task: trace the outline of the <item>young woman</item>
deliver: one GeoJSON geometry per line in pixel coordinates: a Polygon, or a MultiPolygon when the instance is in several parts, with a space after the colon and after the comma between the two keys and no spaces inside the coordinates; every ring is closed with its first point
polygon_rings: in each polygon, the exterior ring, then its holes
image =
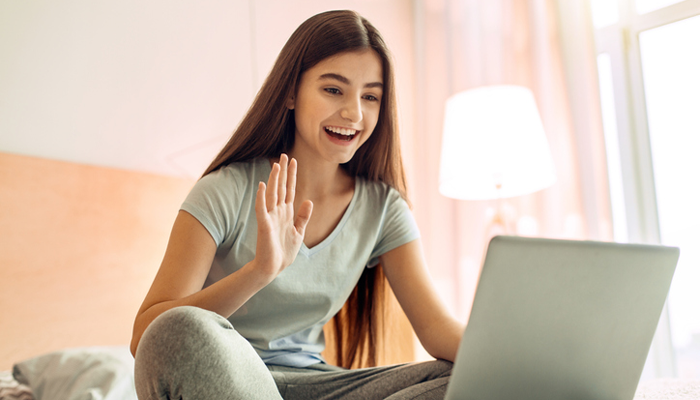
{"type": "Polygon", "coordinates": [[[352,11],[333,11],[317,15],[302,23],[285,45],[255,101],[230,140],[189,194],[175,222],[162,265],[136,317],[131,347],[136,359],[136,382],[139,399],[442,399],[463,328],[442,306],[426,272],[417,228],[407,205],[404,175],[399,151],[393,69],[388,50],[377,30],[365,19],[352,11]],[[437,361],[351,370],[327,364],[320,354],[324,347],[323,326],[336,315],[340,365],[348,367],[358,358],[373,360],[377,309],[383,279],[387,279],[423,346],[437,361]]]}

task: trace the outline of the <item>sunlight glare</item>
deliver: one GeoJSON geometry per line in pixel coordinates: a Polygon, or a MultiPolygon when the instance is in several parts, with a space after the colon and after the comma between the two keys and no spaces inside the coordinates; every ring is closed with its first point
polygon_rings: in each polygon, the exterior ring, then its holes
{"type": "Polygon", "coordinates": [[[681,254],[669,295],[669,312],[673,341],[681,377],[700,377],[700,293],[697,289],[700,285],[700,195],[697,188],[700,159],[697,154],[700,148],[700,58],[697,39],[700,35],[700,15],[643,32],[639,35],[655,186],[662,244],[680,246],[681,254]]]}

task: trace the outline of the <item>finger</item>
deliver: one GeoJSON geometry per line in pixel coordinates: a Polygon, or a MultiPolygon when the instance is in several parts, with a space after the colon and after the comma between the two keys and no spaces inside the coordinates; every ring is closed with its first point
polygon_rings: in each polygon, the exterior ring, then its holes
{"type": "Polygon", "coordinates": [[[255,210],[257,219],[260,222],[265,216],[266,211],[267,213],[265,194],[266,190],[266,186],[264,182],[259,182],[258,190],[256,196],[255,210]]]}
{"type": "Polygon", "coordinates": [[[270,211],[276,205],[277,201],[277,190],[279,177],[280,167],[279,163],[274,163],[268,180],[266,194],[266,200],[267,210],[270,211]]]}
{"type": "Polygon", "coordinates": [[[306,227],[311,217],[313,209],[313,204],[310,200],[306,200],[300,207],[297,213],[295,220],[295,227],[300,234],[304,237],[306,227]]]}
{"type": "Polygon", "coordinates": [[[292,204],[293,204],[295,198],[295,194],[297,174],[297,163],[296,159],[292,158],[289,164],[288,176],[287,181],[287,195],[286,202],[292,204]]]}
{"type": "Polygon", "coordinates": [[[286,192],[288,165],[288,158],[286,154],[281,154],[279,163],[281,167],[280,174],[278,184],[278,204],[283,204],[286,200],[286,192]]]}

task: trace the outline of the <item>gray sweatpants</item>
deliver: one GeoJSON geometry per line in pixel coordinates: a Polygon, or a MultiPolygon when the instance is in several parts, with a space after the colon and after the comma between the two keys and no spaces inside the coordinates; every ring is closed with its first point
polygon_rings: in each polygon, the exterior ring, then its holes
{"type": "Polygon", "coordinates": [[[140,400],[182,399],[187,400],[204,399],[208,400],[227,399],[255,400],[260,399],[310,400],[315,399],[341,399],[354,400],[389,399],[393,400],[416,399],[426,400],[443,399],[453,363],[441,360],[392,366],[349,370],[321,363],[305,368],[266,366],[249,343],[231,325],[228,320],[215,313],[194,307],[179,307],[167,311],[154,320],[145,331],[140,341],[136,355],[135,370],[136,389],[140,400]]]}

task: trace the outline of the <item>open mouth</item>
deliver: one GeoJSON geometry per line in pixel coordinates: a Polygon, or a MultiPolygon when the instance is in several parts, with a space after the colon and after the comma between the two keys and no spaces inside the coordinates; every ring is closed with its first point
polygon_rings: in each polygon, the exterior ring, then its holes
{"type": "Polygon", "coordinates": [[[338,140],[345,141],[351,141],[356,135],[360,131],[356,130],[343,128],[333,127],[325,127],[324,129],[328,135],[338,140]]]}

